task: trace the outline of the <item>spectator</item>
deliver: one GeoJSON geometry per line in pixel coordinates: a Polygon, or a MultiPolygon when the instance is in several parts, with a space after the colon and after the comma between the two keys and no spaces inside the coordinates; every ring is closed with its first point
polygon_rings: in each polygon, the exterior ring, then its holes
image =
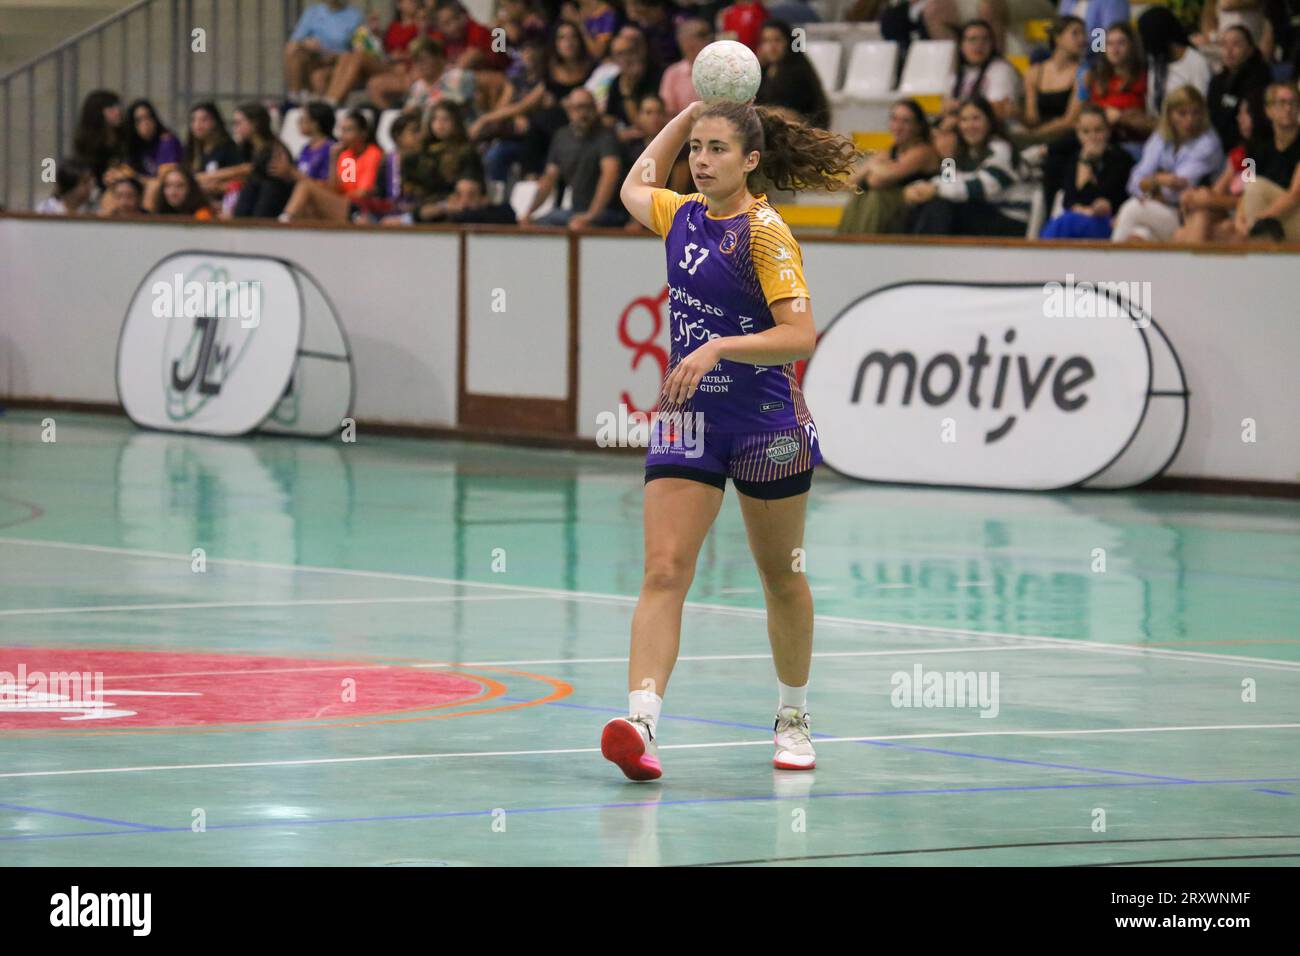
{"type": "Polygon", "coordinates": [[[1266,91],[1266,111],[1272,126],[1272,137],[1256,137],[1248,151],[1255,164],[1255,181],[1246,184],[1234,221],[1237,237],[1244,238],[1253,235],[1260,224],[1274,219],[1289,242],[1300,242],[1300,115],[1300,96],[1294,83],[1274,83],[1266,91]]]}
{"type": "Polygon", "coordinates": [[[512,55],[521,48],[526,41],[544,39],[548,28],[547,19],[535,0],[500,0],[497,11],[495,25],[504,30],[508,48],[512,55]]]}
{"type": "Polygon", "coordinates": [[[307,105],[299,115],[299,133],[307,139],[297,158],[294,180],[306,178],[322,182],[329,180],[331,150],[335,142],[333,134],[336,123],[336,111],[326,102],[315,102],[307,105]]]}
{"type": "Polygon", "coordinates": [[[692,15],[680,20],[675,35],[683,58],[667,67],[661,80],[659,92],[669,116],[675,116],[698,98],[690,75],[696,57],[702,49],[714,40],[714,32],[708,20],[702,17],[692,15]]]}
{"type": "Polygon", "coordinates": [[[1158,5],[1147,10],[1138,18],[1138,30],[1149,61],[1148,68],[1147,111],[1149,127],[1155,125],[1155,117],[1162,115],[1163,101],[1167,94],[1184,86],[1193,86],[1202,97],[1207,93],[1211,77],[1210,67],[1204,56],[1191,45],[1185,28],[1169,8],[1158,5]]]}
{"type": "MultiPolygon", "coordinates": [[[[459,104],[470,114],[476,112],[475,105],[483,92],[480,88],[480,78],[501,77],[499,73],[485,70],[481,71],[451,66],[445,56],[439,41],[430,38],[419,41],[414,47],[415,77],[403,106],[405,111],[426,115],[433,104],[445,100],[459,104]]],[[[379,97],[386,95],[376,87],[371,90],[379,97]]],[[[377,102],[386,102],[381,98],[377,102]]]]}
{"type": "Polygon", "coordinates": [[[446,218],[446,209],[440,206],[455,189],[456,182],[463,178],[482,179],[482,165],[477,151],[469,140],[462,113],[454,103],[442,102],[434,106],[422,148],[415,154],[402,159],[402,180],[417,202],[414,215],[417,222],[435,221],[446,218]]]}
{"type": "Polygon", "coordinates": [[[1223,68],[1210,81],[1207,97],[1211,121],[1225,148],[1235,143],[1238,137],[1237,115],[1241,101],[1256,93],[1262,93],[1272,81],[1272,73],[1254,42],[1252,35],[1245,26],[1238,25],[1226,28],[1221,34],[1219,44],[1223,68]]]}
{"type": "Polygon", "coordinates": [[[1257,43],[1266,63],[1273,59],[1275,40],[1272,25],[1267,14],[1265,0],[1204,0],[1200,18],[1200,33],[1192,38],[1192,42],[1201,47],[1222,39],[1229,29],[1244,28],[1252,39],[1252,47],[1257,43]]]}
{"type": "Polygon", "coordinates": [[[138,99],[129,106],[128,113],[131,122],[127,130],[127,153],[128,163],[137,174],[146,180],[153,180],[168,166],[180,163],[183,158],[183,148],[178,138],[162,124],[152,103],[145,99],[138,99]]]}
{"type": "Polygon", "coordinates": [[[1085,100],[1103,109],[1110,127],[1112,140],[1122,144],[1142,141],[1149,126],[1146,115],[1146,103],[1148,79],[1141,46],[1133,30],[1127,22],[1115,22],[1107,30],[1105,54],[1097,59],[1084,75],[1082,95],[1085,100]]]}
{"type": "Polygon", "coordinates": [[[235,140],[240,146],[242,163],[231,171],[244,180],[233,207],[233,215],[237,217],[274,218],[281,213],[293,190],[293,178],[272,172],[270,167],[274,163],[277,170],[292,170],[292,159],[286,147],[272,132],[269,113],[260,103],[249,101],[237,107],[233,114],[233,129],[235,140]]]}
{"type": "MultiPolygon", "coordinates": [[[[639,134],[637,140],[628,139],[623,142],[623,166],[628,169],[638,160],[645,148],[663,128],[669,119],[663,100],[657,93],[645,94],[637,105],[635,128],[639,134]]],[[[681,194],[687,194],[694,191],[688,160],[689,147],[684,147],[675,160],[667,178],[666,186],[681,194]]],[[[643,227],[630,217],[627,225],[628,231],[641,232],[643,227]]]]}
{"type": "Polygon", "coordinates": [[[393,19],[382,35],[381,53],[357,46],[341,54],[333,70],[325,96],[325,102],[333,107],[339,105],[353,89],[373,83],[388,96],[399,95],[411,84],[409,64],[411,44],[427,31],[425,9],[422,0],[397,0],[393,19]]]}
{"type": "Polygon", "coordinates": [[[455,188],[444,204],[446,221],[457,223],[481,223],[514,224],[516,220],[513,209],[507,204],[492,204],[486,195],[484,183],[481,179],[463,178],[457,181],[455,188]]]}
{"type": "MultiPolygon", "coordinates": [[[[303,177],[298,179],[279,219],[283,222],[304,219],[344,222],[351,221],[359,201],[375,195],[378,172],[383,157],[382,151],[373,141],[369,120],[362,111],[352,111],[345,116],[340,126],[340,140],[331,147],[332,161],[330,179],[324,183],[303,177]]],[[[274,171],[281,175],[292,175],[294,171],[282,160],[274,171]]]]}
{"type": "Polygon", "coordinates": [[[415,114],[405,113],[395,119],[390,131],[396,149],[384,155],[376,178],[375,193],[372,197],[355,199],[354,203],[367,220],[387,224],[412,222],[414,211],[419,200],[412,183],[405,179],[403,173],[408,159],[419,155],[424,142],[421,119],[415,114]]]}
{"type": "Polygon", "coordinates": [[[661,74],[651,64],[649,47],[639,27],[626,26],[619,31],[610,46],[611,57],[620,69],[610,86],[603,111],[603,120],[618,132],[621,140],[627,141],[639,138],[639,134],[635,128],[635,115],[636,105],[644,95],[654,93],[659,89],[661,74]]]}
{"type": "Polygon", "coordinates": [[[563,22],[573,25],[579,32],[581,42],[589,58],[597,63],[605,59],[615,34],[622,24],[622,19],[617,8],[602,0],[581,0],[577,3],[564,2],[560,10],[560,17],[563,22]]]}
{"type": "Polygon", "coordinates": [[[507,183],[516,164],[525,178],[536,178],[542,171],[550,133],[535,123],[538,112],[556,100],[548,90],[549,80],[547,48],[540,38],[528,38],[522,43],[520,68],[509,73],[511,95],[505,103],[477,118],[468,129],[470,140],[492,139],[484,155],[485,172],[489,182],[507,183]]]}
{"type": "Polygon", "coordinates": [[[799,26],[809,23],[822,23],[822,18],[815,8],[806,0],[782,0],[768,9],[771,17],[799,26]]]}
{"type": "Polygon", "coordinates": [[[533,199],[521,223],[529,225],[535,212],[553,193],[562,196],[564,186],[570,190],[572,209],[557,207],[536,221],[544,225],[567,225],[574,229],[589,226],[621,226],[626,217],[625,212],[615,199],[622,170],[619,143],[613,132],[598,121],[595,100],[587,89],[575,89],[566,99],[564,105],[570,124],[558,130],[551,143],[546,166],[533,199]]]}
{"type": "Polygon", "coordinates": [[[640,29],[650,50],[651,61],[657,71],[661,70],[680,59],[681,53],[676,37],[676,29],[672,15],[672,7],[669,0],[627,0],[626,7],[629,22],[640,29]]]}
{"type": "Polygon", "coordinates": [[[820,80],[806,53],[792,49],[792,27],[781,21],[770,19],[763,25],[757,54],[763,72],[755,104],[788,108],[812,125],[827,130],[830,124],[830,105],[820,80]]]}
{"type": "Polygon", "coordinates": [[[109,172],[104,195],[101,200],[99,215],[103,217],[117,218],[143,215],[145,211],[142,206],[143,192],[143,184],[124,168],[120,167],[109,172]]]}
{"type": "Polygon", "coordinates": [[[354,33],[363,25],[363,16],[345,0],[327,0],[309,7],[304,11],[290,37],[284,53],[285,85],[289,101],[304,102],[310,93],[324,95],[329,71],[341,55],[350,50],[354,33]]]}
{"type": "Polygon", "coordinates": [[[509,64],[509,56],[503,51],[494,50],[491,30],[471,18],[458,0],[442,0],[437,6],[435,16],[436,30],[432,36],[441,43],[450,66],[467,70],[480,69],[502,70],[509,64]]]}
{"type": "Polygon", "coordinates": [[[1210,125],[1204,97],[1194,86],[1183,86],[1167,95],[1159,124],[1145,145],[1140,159],[1130,174],[1128,189],[1130,197],[1117,212],[1112,239],[1117,242],[1132,240],[1169,241],[1179,225],[1179,203],[1182,192],[1215,174],[1224,163],[1223,151],[1217,135],[1210,125]]]}
{"type": "Polygon", "coordinates": [[[156,191],[147,207],[152,214],[190,217],[198,221],[210,221],[214,218],[213,209],[190,169],[184,165],[175,165],[168,168],[160,177],[160,188],[156,191]]]}
{"type": "Polygon", "coordinates": [[[989,24],[993,45],[999,50],[1009,50],[1008,31],[1013,24],[1018,25],[1032,19],[1050,19],[1057,11],[1052,0],[979,0],[976,9],[977,17],[989,24]]]}
{"type": "Polygon", "coordinates": [[[52,215],[78,215],[91,214],[94,210],[89,200],[95,187],[93,172],[82,162],[75,160],[64,160],[57,165],[53,193],[38,204],[34,211],[39,214],[52,215]]]}
{"type": "Polygon", "coordinates": [[[1022,119],[1026,141],[1041,143],[1051,142],[1064,138],[1073,139],[1073,126],[1083,102],[1076,95],[1080,71],[1088,47],[1083,21],[1074,16],[1065,16],[1056,20],[1049,32],[1050,55],[1047,59],[1030,66],[1025,77],[1025,107],[1022,119]]]}
{"type": "Polygon", "coordinates": [[[1065,177],[1063,195],[1063,212],[1049,221],[1040,233],[1043,239],[1077,238],[1082,239],[1105,239],[1110,238],[1114,213],[1127,200],[1127,183],[1135,160],[1112,140],[1104,109],[1090,103],[1082,108],[1075,128],[1080,147],[1065,177]]]}
{"type": "Polygon", "coordinates": [[[1247,176],[1253,177],[1252,163],[1248,157],[1248,147],[1253,139],[1272,139],[1272,127],[1264,114],[1263,91],[1241,100],[1237,114],[1236,145],[1231,149],[1219,178],[1212,186],[1193,187],[1183,192],[1180,198],[1180,212],[1184,223],[1174,232],[1173,241],[1197,244],[1209,242],[1212,237],[1226,242],[1237,239],[1234,214],[1245,188],[1247,176]]]}
{"type": "Polygon", "coordinates": [[[104,186],[104,176],[111,169],[125,163],[127,156],[126,132],[123,126],[124,115],[118,94],[105,90],[97,90],[88,94],[82,105],[79,121],[74,133],[73,144],[75,157],[90,168],[98,186],[104,186]]]}
{"type": "Polygon", "coordinates": [[[941,175],[912,183],[904,188],[903,198],[912,208],[909,213],[909,232],[931,235],[1000,236],[1024,236],[1028,222],[1031,187],[1020,179],[1016,152],[1004,134],[995,109],[986,99],[976,96],[961,104],[957,113],[958,139],[955,154],[955,175],[941,175]]]}
{"type": "Polygon", "coordinates": [[[1084,15],[1085,37],[1085,59],[1093,59],[1092,54],[1101,52],[1097,48],[1096,39],[1105,39],[1109,26],[1121,22],[1126,24],[1131,21],[1130,5],[1129,0],[1059,0],[1057,12],[1061,16],[1077,15],[1076,11],[1081,2],[1085,3],[1087,11],[1084,15]]]}
{"type": "Polygon", "coordinates": [[[958,47],[958,59],[954,83],[944,106],[944,113],[951,113],[961,103],[977,96],[990,103],[1002,122],[1019,115],[1022,90],[1022,81],[1016,69],[1003,58],[995,45],[992,27],[985,20],[972,20],[962,25],[958,47]]]}
{"type": "Polygon", "coordinates": [[[761,38],[761,31],[769,16],[768,11],[760,0],[740,0],[723,9],[719,16],[719,29],[722,34],[729,36],[749,47],[757,53],[761,38]]]}
{"type": "Polygon", "coordinates": [[[219,196],[227,183],[238,177],[231,171],[241,163],[240,150],[231,137],[218,107],[211,100],[195,104],[190,110],[188,131],[184,148],[183,163],[194,175],[199,184],[209,196],[219,196]]]}
{"type": "Polygon", "coordinates": [[[930,127],[922,107],[914,99],[901,99],[892,104],[889,116],[889,129],[894,141],[887,153],[876,153],[867,157],[854,174],[852,183],[863,191],[851,196],[837,227],[838,234],[892,234],[906,231],[907,207],[903,199],[903,191],[909,184],[928,178],[939,171],[940,158],[931,141],[930,127]]]}

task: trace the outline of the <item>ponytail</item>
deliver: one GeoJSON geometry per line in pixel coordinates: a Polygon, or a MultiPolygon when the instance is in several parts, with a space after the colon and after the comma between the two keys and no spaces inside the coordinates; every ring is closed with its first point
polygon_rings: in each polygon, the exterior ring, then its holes
{"type": "Polygon", "coordinates": [[[697,118],[719,117],[728,120],[739,133],[744,154],[754,151],[760,152],[759,166],[750,174],[751,181],[762,180],[778,191],[832,190],[843,189],[861,157],[852,142],[844,137],[811,125],[792,112],[779,108],[724,101],[706,105],[697,118]]]}

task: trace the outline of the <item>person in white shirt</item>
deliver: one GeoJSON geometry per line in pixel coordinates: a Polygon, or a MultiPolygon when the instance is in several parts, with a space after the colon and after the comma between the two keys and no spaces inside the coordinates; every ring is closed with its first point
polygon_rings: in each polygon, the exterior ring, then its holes
{"type": "Polygon", "coordinates": [[[989,23],[979,19],[968,21],[961,29],[958,51],[958,60],[954,82],[944,105],[944,113],[950,113],[959,103],[979,95],[990,103],[1003,123],[1020,115],[1023,85],[1018,71],[999,54],[995,45],[993,31],[989,23]]]}
{"type": "Polygon", "coordinates": [[[1207,92],[1213,72],[1206,58],[1192,46],[1185,28],[1168,7],[1161,6],[1148,9],[1138,18],[1138,30],[1148,58],[1147,111],[1155,127],[1155,118],[1160,116],[1166,95],[1185,86],[1191,86],[1204,96],[1207,92]]]}
{"type": "Polygon", "coordinates": [[[58,164],[55,175],[55,186],[53,194],[41,201],[34,209],[37,214],[52,215],[88,214],[94,211],[89,202],[95,185],[92,171],[81,163],[70,160],[58,164]]]}

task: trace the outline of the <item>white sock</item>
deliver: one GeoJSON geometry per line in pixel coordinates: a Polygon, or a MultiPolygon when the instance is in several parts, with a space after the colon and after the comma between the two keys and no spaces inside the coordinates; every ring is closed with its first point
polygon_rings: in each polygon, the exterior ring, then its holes
{"type": "Polygon", "coordinates": [[[659,719],[662,706],[662,697],[651,691],[645,690],[629,691],[629,716],[641,715],[649,718],[651,726],[652,734],[659,719]]]}
{"type": "Polygon", "coordinates": [[[806,706],[808,684],[796,687],[784,684],[778,681],[780,692],[779,705],[778,710],[790,707],[795,708],[798,712],[803,713],[806,706]]]}

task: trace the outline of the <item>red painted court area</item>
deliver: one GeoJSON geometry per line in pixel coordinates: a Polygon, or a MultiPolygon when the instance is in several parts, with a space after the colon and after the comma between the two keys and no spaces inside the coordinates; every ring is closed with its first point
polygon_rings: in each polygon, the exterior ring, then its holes
{"type": "Polygon", "coordinates": [[[0,648],[0,730],[64,729],[93,731],[350,718],[449,707],[495,695],[484,682],[455,672],[362,662],[199,653],[20,648],[0,648]]]}

